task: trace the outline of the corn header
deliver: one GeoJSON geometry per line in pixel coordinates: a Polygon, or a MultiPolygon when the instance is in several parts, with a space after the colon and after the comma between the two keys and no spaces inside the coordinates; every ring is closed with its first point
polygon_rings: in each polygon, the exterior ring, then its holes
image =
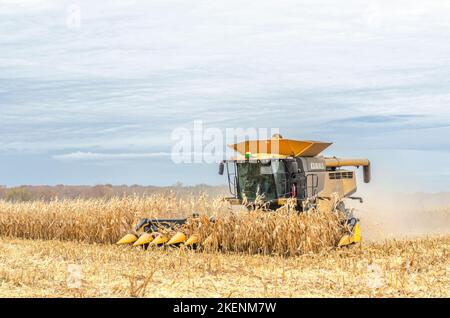
{"type": "MultiPolygon", "coordinates": [[[[285,139],[278,135],[274,135],[270,140],[249,140],[229,146],[236,151],[237,156],[221,162],[219,168],[219,174],[227,176],[231,196],[225,199],[232,205],[244,205],[250,209],[256,201],[263,201],[265,207],[272,211],[288,203],[293,204],[298,214],[305,211],[305,203],[314,204],[317,210],[323,211],[332,210],[333,198],[338,198],[337,210],[345,216],[345,226],[346,232],[339,241],[338,246],[349,245],[361,241],[359,220],[353,216],[351,210],[345,208],[344,199],[353,199],[362,202],[362,198],[353,196],[357,190],[355,170],[347,169],[349,167],[363,167],[363,181],[369,184],[371,177],[370,163],[368,159],[345,159],[333,157],[326,157],[319,155],[333,143],[310,141],[304,141],[285,139]]],[[[189,236],[182,231],[175,230],[188,222],[198,219],[198,214],[184,219],[143,219],[139,221],[133,232],[124,236],[117,244],[132,244],[138,246],[183,246],[194,247],[201,243],[195,233],[189,236]]]]}

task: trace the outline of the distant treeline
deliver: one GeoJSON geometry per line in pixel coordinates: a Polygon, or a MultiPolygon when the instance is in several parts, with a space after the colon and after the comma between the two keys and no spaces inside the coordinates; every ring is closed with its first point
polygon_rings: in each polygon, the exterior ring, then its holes
{"type": "Polygon", "coordinates": [[[15,187],[10,187],[0,186],[0,199],[17,202],[43,200],[48,201],[54,199],[73,199],[80,198],[84,199],[93,198],[103,198],[120,197],[134,195],[144,196],[159,193],[172,193],[177,196],[187,195],[191,194],[194,195],[205,194],[209,196],[219,196],[228,194],[228,186],[213,186],[202,184],[194,186],[185,186],[179,183],[172,186],[162,187],[155,186],[125,185],[121,185],[117,186],[108,184],[91,186],[71,186],[67,185],[45,186],[33,186],[27,185],[15,187]]]}

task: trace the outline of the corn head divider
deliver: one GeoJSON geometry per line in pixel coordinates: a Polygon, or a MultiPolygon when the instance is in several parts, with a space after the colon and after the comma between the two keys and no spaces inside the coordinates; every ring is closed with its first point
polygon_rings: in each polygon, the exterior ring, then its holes
{"type": "MultiPolygon", "coordinates": [[[[319,154],[333,144],[328,142],[305,141],[285,139],[280,135],[274,135],[270,140],[248,140],[229,146],[238,153],[236,157],[231,158],[220,163],[219,170],[220,175],[226,173],[231,197],[225,198],[231,205],[242,205],[251,209],[261,197],[265,203],[268,210],[274,211],[287,204],[293,204],[295,210],[299,213],[307,212],[307,203],[314,197],[315,210],[322,212],[336,210],[346,217],[344,224],[347,231],[338,242],[338,247],[360,242],[361,238],[359,220],[353,216],[352,210],[345,207],[344,199],[359,200],[362,204],[362,198],[353,196],[357,192],[356,171],[346,167],[363,168],[363,177],[364,183],[369,183],[371,179],[370,161],[364,158],[348,159],[333,157],[325,157],[319,154]]],[[[117,244],[132,244],[136,246],[181,246],[195,247],[199,244],[206,244],[207,239],[203,242],[199,242],[199,236],[195,232],[188,235],[181,230],[188,223],[199,218],[195,213],[192,217],[180,219],[143,219],[139,221],[133,232],[124,236],[117,244]]]]}
{"type": "Polygon", "coordinates": [[[181,230],[181,226],[185,225],[190,220],[196,220],[199,216],[195,214],[191,216],[193,217],[176,219],[153,219],[145,218],[140,220],[137,224],[133,232],[126,235],[116,243],[119,245],[124,245],[133,244],[133,246],[142,246],[146,248],[149,246],[181,246],[179,245],[195,248],[199,242],[196,234],[187,235],[186,232],[181,230]]]}

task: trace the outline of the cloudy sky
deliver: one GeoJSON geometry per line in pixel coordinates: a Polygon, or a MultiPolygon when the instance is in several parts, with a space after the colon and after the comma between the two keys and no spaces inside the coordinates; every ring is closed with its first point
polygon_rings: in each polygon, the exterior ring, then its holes
{"type": "Polygon", "coordinates": [[[445,191],[450,189],[450,5],[447,1],[269,1],[265,0],[245,1],[178,0],[146,1],[96,1],[0,0],[0,185],[35,184],[96,184],[100,183],[169,185],[179,181],[188,184],[225,182],[213,164],[173,164],[170,156],[173,130],[181,127],[192,129],[195,120],[202,120],[206,128],[279,128],[284,137],[334,141],[326,155],[370,157],[374,168],[374,186],[419,191],[445,191]]]}

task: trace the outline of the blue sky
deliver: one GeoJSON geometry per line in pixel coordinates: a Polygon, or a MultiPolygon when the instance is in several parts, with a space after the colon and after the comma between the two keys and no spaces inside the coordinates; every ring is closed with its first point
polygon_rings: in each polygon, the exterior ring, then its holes
{"type": "Polygon", "coordinates": [[[219,184],[226,181],[217,175],[215,166],[203,164],[173,164],[165,154],[171,151],[171,132],[178,127],[192,128],[194,120],[201,120],[209,127],[258,127],[279,128],[284,137],[330,141],[335,143],[325,154],[341,156],[370,157],[374,167],[374,187],[389,188],[412,191],[447,191],[450,187],[450,4],[446,1],[232,1],[94,1],[0,0],[0,184],[95,184],[100,183],[169,185],[179,181],[188,184],[204,183],[219,184]]]}

